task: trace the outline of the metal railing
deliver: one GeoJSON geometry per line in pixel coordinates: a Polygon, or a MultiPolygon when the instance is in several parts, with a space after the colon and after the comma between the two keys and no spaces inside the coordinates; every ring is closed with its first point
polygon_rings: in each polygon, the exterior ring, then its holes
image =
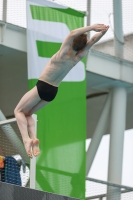
{"type": "Polygon", "coordinates": [[[85,191],[90,191],[90,192],[89,196],[87,193],[86,198],[86,200],[96,199],[99,200],[103,200],[107,199],[108,200],[119,200],[123,199],[126,200],[130,199],[129,200],[133,199],[133,188],[128,186],[120,185],[108,182],[87,177],[85,180],[90,182],[90,187],[85,189],[87,190],[85,191]],[[97,191],[100,193],[96,195],[97,191]],[[97,190],[99,189],[99,191],[97,190]],[[123,196],[124,194],[124,198],[123,196]],[[103,194],[100,194],[101,193],[103,194]]]}
{"type": "MultiPolygon", "coordinates": [[[[29,166],[30,163],[30,175],[31,173],[30,179],[30,183],[29,187],[33,189],[35,188],[35,184],[36,170],[36,158],[34,157],[33,159],[29,159],[24,148],[24,147],[20,131],[19,130],[17,123],[16,118],[11,118],[13,119],[4,120],[0,121],[0,144],[1,156],[6,156],[11,155],[9,156],[15,155],[17,154],[21,156],[21,157],[28,166],[29,166]],[[2,155],[2,150],[3,152],[4,155],[2,155]]],[[[36,126],[37,128],[37,118],[35,114],[34,113],[33,117],[35,121],[36,126]]]]}

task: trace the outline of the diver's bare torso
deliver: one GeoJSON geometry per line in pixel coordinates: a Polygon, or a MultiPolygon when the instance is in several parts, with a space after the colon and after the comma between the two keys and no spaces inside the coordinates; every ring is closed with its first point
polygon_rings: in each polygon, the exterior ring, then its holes
{"type": "Polygon", "coordinates": [[[66,38],[62,44],[60,50],[54,55],[52,57],[44,68],[43,72],[42,73],[39,78],[41,80],[55,86],[58,86],[60,83],[71,69],[85,56],[93,44],[99,40],[105,33],[108,29],[110,27],[103,24],[97,24],[95,25],[89,26],[73,30],[66,38]],[[74,50],[73,45],[74,39],[78,36],[92,30],[99,32],[101,33],[99,33],[94,35],[86,44],[83,48],[78,51],[74,50]]]}
{"type": "Polygon", "coordinates": [[[54,54],[45,67],[41,74],[39,78],[39,80],[41,80],[55,86],[58,86],[63,79],[72,68],[76,65],[79,60],[79,58],[73,50],[68,51],[67,54],[66,54],[62,56],[62,51],[60,50],[55,54],[54,54]]]}

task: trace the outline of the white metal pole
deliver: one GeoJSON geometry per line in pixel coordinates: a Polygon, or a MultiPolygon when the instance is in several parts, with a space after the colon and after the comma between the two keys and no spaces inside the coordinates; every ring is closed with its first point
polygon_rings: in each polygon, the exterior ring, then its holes
{"type": "Polygon", "coordinates": [[[107,130],[107,126],[109,118],[109,114],[111,101],[111,93],[110,93],[107,98],[106,102],[100,117],[97,125],[93,135],[92,138],[90,145],[87,152],[86,159],[86,175],[88,175],[90,169],[92,164],[98,148],[103,135],[104,135],[106,130],[107,130]]]}
{"type": "Polygon", "coordinates": [[[115,41],[114,39],[115,47],[115,55],[118,57],[123,58],[123,53],[124,39],[123,35],[122,20],[122,4],[121,0],[113,0],[113,5],[114,21],[114,35],[115,41]]]}
{"type": "MultiPolygon", "coordinates": [[[[90,26],[91,16],[91,0],[88,0],[87,3],[87,26],[90,26]]],[[[90,32],[88,32],[88,39],[90,39],[90,32]]]]}
{"type": "Polygon", "coordinates": [[[3,0],[3,10],[2,21],[6,22],[7,20],[7,0],[3,0]]]}
{"type": "MultiPolygon", "coordinates": [[[[33,156],[32,160],[31,158],[30,161],[30,188],[35,189],[36,177],[36,157],[33,156]]],[[[37,136],[37,116],[38,115],[34,114],[32,116],[35,122],[35,133],[37,136]]]]}
{"type": "MultiPolygon", "coordinates": [[[[126,113],[126,107],[127,97],[127,93],[125,88],[117,87],[118,88],[114,88],[112,92],[112,102],[111,113],[110,132],[110,143],[109,160],[108,177],[108,181],[113,183],[120,184],[121,184],[122,174],[122,169],[123,155],[123,151],[124,133],[125,129],[126,113]]],[[[108,199],[111,200],[114,198],[112,193],[108,199]]],[[[119,197],[118,199],[120,199],[120,194],[119,197]]],[[[117,193],[118,195],[118,190],[117,193]]]]}

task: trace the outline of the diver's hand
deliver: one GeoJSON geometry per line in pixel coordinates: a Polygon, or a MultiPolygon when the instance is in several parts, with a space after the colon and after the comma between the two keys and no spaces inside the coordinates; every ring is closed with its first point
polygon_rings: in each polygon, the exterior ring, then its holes
{"type": "Polygon", "coordinates": [[[103,31],[101,32],[106,32],[108,30],[109,26],[108,25],[100,24],[95,24],[93,25],[92,26],[92,30],[98,32],[103,31]]]}

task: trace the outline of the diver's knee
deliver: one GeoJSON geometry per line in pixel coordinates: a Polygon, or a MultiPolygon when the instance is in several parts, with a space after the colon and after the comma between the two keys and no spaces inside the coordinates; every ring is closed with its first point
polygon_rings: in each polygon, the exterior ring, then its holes
{"type": "Polygon", "coordinates": [[[16,109],[15,107],[14,112],[15,117],[16,117],[18,112],[17,107],[16,109]]]}
{"type": "Polygon", "coordinates": [[[21,112],[17,107],[14,109],[14,114],[16,118],[20,112],[21,114],[21,112]]]}

